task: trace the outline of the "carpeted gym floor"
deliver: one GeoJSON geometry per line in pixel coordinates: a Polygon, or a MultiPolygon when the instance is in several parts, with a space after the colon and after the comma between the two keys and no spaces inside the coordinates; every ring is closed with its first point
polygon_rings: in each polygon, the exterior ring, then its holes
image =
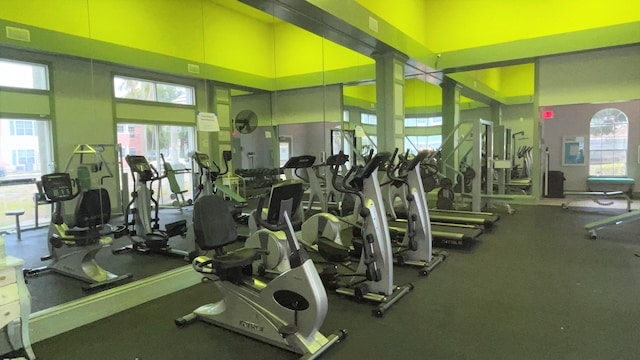
{"type": "MultiPolygon", "coordinates": [[[[448,249],[449,258],[426,278],[419,277],[414,269],[396,268],[396,284],[414,283],[415,289],[381,318],[371,317],[372,306],[333,294],[329,294],[329,312],[321,331],[326,334],[338,329],[347,329],[349,334],[345,341],[331,348],[322,358],[331,359],[636,359],[640,356],[640,242],[637,237],[638,223],[627,223],[601,230],[597,241],[589,240],[583,224],[613,214],[599,209],[564,210],[558,206],[516,206],[516,214],[504,215],[493,230],[467,249],[448,249]]],[[[185,290],[150,302],[69,332],[34,344],[34,351],[39,358],[48,360],[103,359],[132,359],[146,360],[197,358],[238,359],[294,359],[296,355],[205,323],[196,323],[182,329],[175,327],[173,320],[218,297],[214,284],[200,284],[185,290]]]]}

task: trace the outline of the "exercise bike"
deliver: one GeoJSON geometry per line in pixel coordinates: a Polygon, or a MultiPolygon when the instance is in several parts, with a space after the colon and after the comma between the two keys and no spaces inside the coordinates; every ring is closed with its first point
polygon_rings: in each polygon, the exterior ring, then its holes
{"type": "MultiPolygon", "coordinates": [[[[80,183],[76,178],[77,192],[73,193],[73,183],[69,173],[54,173],[41,176],[41,185],[48,201],[54,204],[54,210],[48,233],[48,241],[49,255],[41,258],[42,261],[53,260],[49,265],[39,268],[23,270],[26,277],[32,277],[47,271],[51,271],[89,283],[82,288],[86,291],[105,286],[131,278],[132,274],[116,275],[102,268],[96,261],[95,257],[102,248],[110,246],[113,240],[111,236],[119,237],[126,230],[122,227],[114,227],[109,224],[111,208],[108,192],[104,188],[82,190],[80,183]],[[71,227],[63,221],[64,203],[79,197],[74,216],[75,223],[71,227]]],[[[88,177],[88,170],[83,171],[78,168],[79,176],[88,177]]]]}
{"type": "Polygon", "coordinates": [[[154,181],[158,181],[162,179],[155,168],[151,166],[145,157],[140,155],[127,155],[125,159],[134,176],[134,191],[131,195],[132,199],[126,207],[124,216],[131,245],[112,250],[113,253],[119,253],[128,250],[134,250],[143,253],[155,253],[187,257],[187,252],[171,248],[168,243],[169,239],[175,236],[185,236],[187,231],[186,220],[181,220],[167,224],[164,231],[159,229],[159,204],[153,196],[152,186],[154,181]],[[132,218],[128,219],[131,212],[132,218]]]}
{"type": "MultiPolygon", "coordinates": [[[[226,186],[217,183],[218,179],[229,172],[228,162],[232,159],[231,151],[223,151],[223,157],[225,168],[224,172],[215,161],[211,160],[208,154],[195,151],[189,155],[199,169],[199,179],[197,187],[197,191],[194,197],[196,200],[200,197],[217,194],[220,192],[223,197],[227,197],[232,201],[227,201],[228,210],[232,215],[233,219],[239,224],[247,225],[249,215],[243,214],[242,209],[246,207],[247,203],[246,199],[226,186]]],[[[207,253],[198,247],[194,237],[193,224],[187,224],[187,232],[188,260],[191,261],[198,256],[207,254],[207,253]]]]}
{"type": "MultiPolygon", "coordinates": [[[[194,269],[205,276],[203,280],[213,281],[224,296],[222,300],[201,306],[191,313],[175,320],[177,326],[182,327],[197,320],[201,320],[311,358],[316,357],[346,337],[346,330],[341,330],[326,337],[318,331],[325,318],[328,306],[327,295],[313,263],[298,243],[289,217],[294,200],[300,202],[302,187],[300,183],[287,187],[279,187],[270,204],[275,212],[283,215],[284,223],[272,224],[262,220],[260,225],[271,231],[284,233],[291,251],[287,254],[291,268],[266,284],[250,276],[251,264],[264,254],[261,250],[246,247],[232,252],[224,252],[223,247],[236,241],[237,235],[234,222],[223,199],[214,195],[201,196],[196,202],[194,209],[194,228],[198,245],[202,249],[216,253],[210,258],[201,256],[193,260],[194,269]]],[[[260,199],[259,210],[264,206],[264,198],[260,199]]]]}
{"type": "MultiPolygon", "coordinates": [[[[319,213],[313,215],[303,222],[301,229],[301,237],[300,241],[307,247],[319,253],[322,258],[330,262],[346,262],[353,256],[354,248],[343,243],[341,236],[342,224],[346,223],[341,221],[339,217],[332,213],[319,213]]],[[[325,164],[329,169],[327,173],[327,190],[328,194],[334,194],[334,198],[342,200],[345,194],[336,190],[333,185],[340,177],[332,171],[332,167],[342,167],[348,160],[348,155],[341,153],[340,154],[332,155],[326,159],[325,164]]],[[[342,214],[341,207],[341,200],[338,204],[337,213],[342,214]]],[[[347,222],[352,222],[356,219],[342,219],[347,222]]]]}

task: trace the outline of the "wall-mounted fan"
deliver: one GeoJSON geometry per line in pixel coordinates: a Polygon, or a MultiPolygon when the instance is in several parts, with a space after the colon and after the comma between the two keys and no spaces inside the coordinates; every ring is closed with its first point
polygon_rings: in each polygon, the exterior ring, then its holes
{"type": "Polygon", "coordinates": [[[248,134],[254,131],[258,124],[258,118],[254,111],[248,110],[242,110],[237,114],[234,122],[236,131],[242,134],[248,134]]]}

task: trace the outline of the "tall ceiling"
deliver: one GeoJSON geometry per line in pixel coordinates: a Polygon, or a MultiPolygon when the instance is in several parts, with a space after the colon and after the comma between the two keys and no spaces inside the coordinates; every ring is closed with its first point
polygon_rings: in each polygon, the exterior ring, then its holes
{"type": "Polygon", "coordinates": [[[288,21],[298,21],[298,25],[321,36],[351,37],[355,39],[351,44],[342,44],[355,50],[364,43],[378,41],[408,55],[414,60],[434,69],[453,71],[508,62],[521,62],[540,56],[640,43],[640,0],[613,0],[605,2],[598,0],[528,0],[511,1],[499,0],[311,0],[304,1],[284,0],[240,0],[243,2],[271,13],[288,21]]]}

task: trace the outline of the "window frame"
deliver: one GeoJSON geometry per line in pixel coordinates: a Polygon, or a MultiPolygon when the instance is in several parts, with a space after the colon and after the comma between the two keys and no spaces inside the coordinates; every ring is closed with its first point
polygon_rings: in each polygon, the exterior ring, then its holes
{"type": "MultiPolygon", "coordinates": [[[[143,78],[133,76],[118,74],[112,74],[112,93],[114,98],[118,101],[126,101],[141,102],[153,104],[157,104],[183,106],[194,107],[196,106],[196,90],[195,86],[184,84],[174,83],[166,81],[143,78]],[[152,99],[147,99],[135,97],[119,96],[116,83],[117,80],[131,80],[145,84],[149,84],[152,89],[151,91],[152,99]],[[158,92],[158,85],[163,86],[187,89],[185,97],[188,102],[184,102],[164,101],[159,99],[158,92]]],[[[181,95],[176,98],[179,98],[183,95],[181,95]]]]}
{"type": "Polygon", "coordinates": [[[4,84],[0,83],[0,88],[5,88],[7,89],[27,91],[47,92],[51,91],[49,64],[43,63],[13,59],[4,57],[0,57],[0,64],[5,63],[11,63],[24,65],[29,66],[33,68],[39,68],[43,70],[43,77],[44,78],[40,79],[44,87],[26,86],[15,86],[8,84],[4,84]]]}
{"type": "Polygon", "coordinates": [[[590,177],[627,177],[629,169],[628,163],[629,155],[629,119],[627,114],[619,109],[611,107],[598,110],[591,118],[589,122],[589,157],[588,161],[589,167],[588,173],[590,177]],[[625,133],[623,137],[619,137],[615,134],[610,138],[605,138],[605,134],[600,133],[599,137],[595,138],[593,133],[594,127],[594,121],[604,121],[598,116],[615,116],[612,120],[610,124],[595,124],[601,128],[608,125],[613,126],[613,132],[616,132],[616,126],[620,125],[624,127],[625,133]],[[615,159],[615,153],[622,154],[624,160],[617,162],[610,160],[601,160],[606,158],[615,159]],[[603,147],[607,140],[613,140],[613,147],[603,147]],[[621,164],[623,168],[622,172],[615,172],[616,164],[621,164]],[[606,168],[605,164],[611,164],[611,170],[605,173],[601,170],[606,168]],[[618,140],[624,141],[624,147],[618,147],[618,140]],[[596,148],[595,144],[596,140],[600,141],[600,147],[596,148]],[[592,163],[600,158],[599,164],[592,163]],[[615,115],[606,113],[614,111],[615,115]],[[619,121],[622,116],[624,121],[619,121]],[[609,156],[601,156],[605,154],[609,154],[609,156]],[[600,169],[599,173],[596,169],[600,169]]]}

